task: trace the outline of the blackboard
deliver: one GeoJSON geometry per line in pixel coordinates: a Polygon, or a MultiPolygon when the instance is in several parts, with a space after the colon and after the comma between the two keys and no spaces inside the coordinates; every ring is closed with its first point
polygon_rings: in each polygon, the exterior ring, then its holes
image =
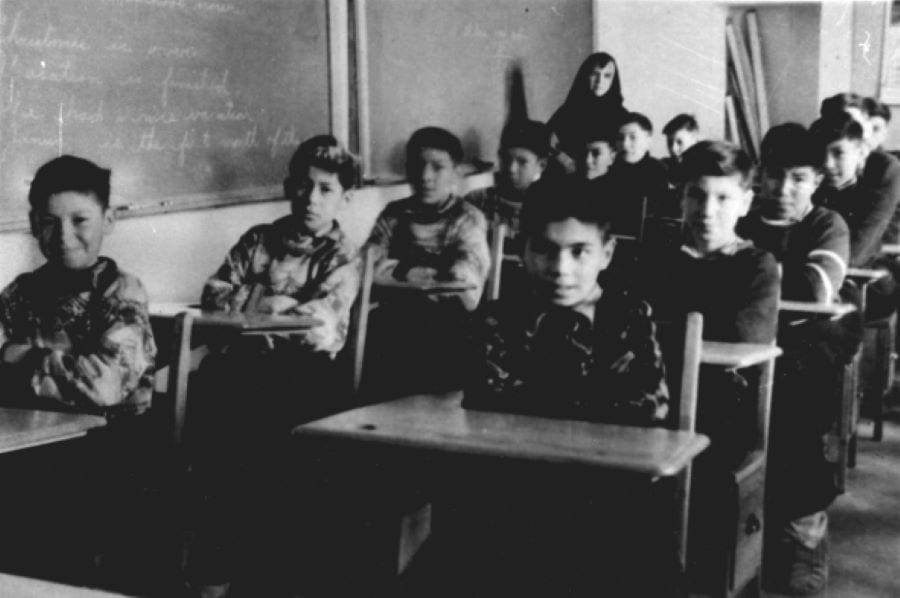
{"type": "Polygon", "coordinates": [[[507,114],[510,70],[521,68],[529,117],[545,122],[565,98],[578,67],[592,50],[592,0],[370,0],[366,5],[367,51],[371,148],[370,174],[387,178],[403,172],[405,140],[417,128],[429,125],[443,126],[461,137],[468,160],[495,161],[500,133],[507,114]]]}
{"type": "Polygon", "coordinates": [[[291,154],[305,137],[329,131],[327,23],[325,0],[1,0],[0,11],[0,226],[22,221],[27,211],[27,187],[37,166],[61,153],[79,154],[113,170],[113,201],[128,212],[174,209],[276,194],[291,154]]]}

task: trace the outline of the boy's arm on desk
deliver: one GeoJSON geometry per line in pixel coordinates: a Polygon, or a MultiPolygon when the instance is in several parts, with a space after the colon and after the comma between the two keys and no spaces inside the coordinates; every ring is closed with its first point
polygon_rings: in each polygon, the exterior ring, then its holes
{"type": "Polygon", "coordinates": [[[796,301],[782,299],[779,303],[779,311],[785,313],[791,313],[802,316],[814,316],[827,317],[835,319],[856,311],[856,307],[852,304],[796,301]]]}

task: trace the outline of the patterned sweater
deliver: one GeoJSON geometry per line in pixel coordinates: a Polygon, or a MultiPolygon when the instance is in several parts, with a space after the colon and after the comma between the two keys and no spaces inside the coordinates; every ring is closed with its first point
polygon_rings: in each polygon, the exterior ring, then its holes
{"type": "Polygon", "coordinates": [[[324,235],[313,236],[299,230],[293,216],[286,216],[273,223],[255,226],[245,233],[230,251],[221,267],[205,284],[202,296],[203,308],[232,311],[242,311],[257,288],[264,296],[285,295],[299,302],[290,312],[307,313],[321,320],[323,324],[311,330],[289,335],[314,351],[337,353],[345,343],[349,324],[350,310],[360,286],[361,262],[358,252],[336,224],[324,235]]]}
{"type": "Polygon", "coordinates": [[[508,228],[506,241],[504,245],[504,253],[508,255],[521,255],[523,249],[521,239],[519,238],[521,213],[524,202],[524,197],[515,197],[510,194],[505,194],[497,186],[473,190],[463,198],[483,212],[489,225],[496,223],[506,224],[508,228]]]}
{"type": "Polygon", "coordinates": [[[20,275],[0,293],[0,345],[30,345],[34,349],[13,368],[12,377],[30,387],[36,401],[46,400],[79,410],[97,411],[98,407],[77,389],[78,382],[84,379],[83,369],[78,366],[79,357],[97,356],[117,371],[120,386],[119,395],[114,411],[142,411],[150,405],[153,384],[152,375],[156,350],[149,321],[146,292],[137,278],[120,270],[113,260],[101,257],[93,267],[84,271],[61,270],[47,264],[33,272],[20,275]]]}
{"type": "Polygon", "coordinates": [[[470,358],[467,367],[463,406],[467,408],[520,413],[562,418],[639,425],[659,424],[668,413],[668,396],[663,362],[648,304],[631,300],[626,294],[604,291],[596,303],[594,323],[585,316],[570,309],[538,306],[532,301],[502,299],[489,304],[472,333],[470,358]]]}
{"type": "Polygon", "coordinates": [[[460,198],[452,196],[438,206],[423,205],[416,196],[390,203],[376,221],[369,243],[375,250],[375,276],[405,280],[410,268],[427,267],[436,270],[438,278],[458,280],[475,284],[476,288],[459,295],[453,295],[449,300],[462,302],[463,307],[470,311],[477,307],[491,265],[487,240],[487,222],[482,212],[460,198]]]}

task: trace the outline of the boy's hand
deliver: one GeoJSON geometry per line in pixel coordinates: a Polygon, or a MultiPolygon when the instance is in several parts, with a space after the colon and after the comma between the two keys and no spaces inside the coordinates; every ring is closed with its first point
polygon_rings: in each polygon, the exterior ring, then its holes
{"type": "Polygon", "coordinates": [[[292,297],[285,295],[270,295],[272,296],[263,297],[256,303],[254,311],[265,314],[283,314],[293,309],[298,305],[298,301],[292,297]]]}
{"type": "Polygon", "coordinates": [[[108,363],[97,355],[93,354],[86,356],[79,356],[76,361],[75,368],[76,375],[73,381],[76,388],[85,396],[99,406],[106,407],[116,404],[121,401],[122,385],[122,377],[120,369],[113,364],[108,363]]]}
{"type": "Polygon", "coordinates": [[[434,268],[418,266],[409,269],[406,274],[406,280],[410,282],[421,283],[434,282],[437,277],[437,270],[434,268]]]}

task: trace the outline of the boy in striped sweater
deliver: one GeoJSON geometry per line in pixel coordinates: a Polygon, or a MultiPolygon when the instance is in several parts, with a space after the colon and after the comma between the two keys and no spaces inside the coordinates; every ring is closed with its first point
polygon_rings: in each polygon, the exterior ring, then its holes
{"type": "MultiPolygon", "coordinates": [[[[827,438],[833,426],[840,397],[839,373],[857,349],[861,336],[860,318],[856,314],[837,320],[781,320],[777,344],[784,349],[774,390],[767,513],[766,584],[770,589],[794,595],[817,594],[827,583],[827,508],[836,495],[833,479],[833,465],[826,457],[827,438]]],[[[762,192],[757,210],[749,215],[738,228],[741,235],[774,254],[782,269],[782,299],[824,303],[852,300],[842,288],[850,255],[850,236],[846,222],[838,213],[812,203],[812,196],[822,179],[823,152],[805,128],[793,122],[772,128],[762,142],[762,192]]]]}

